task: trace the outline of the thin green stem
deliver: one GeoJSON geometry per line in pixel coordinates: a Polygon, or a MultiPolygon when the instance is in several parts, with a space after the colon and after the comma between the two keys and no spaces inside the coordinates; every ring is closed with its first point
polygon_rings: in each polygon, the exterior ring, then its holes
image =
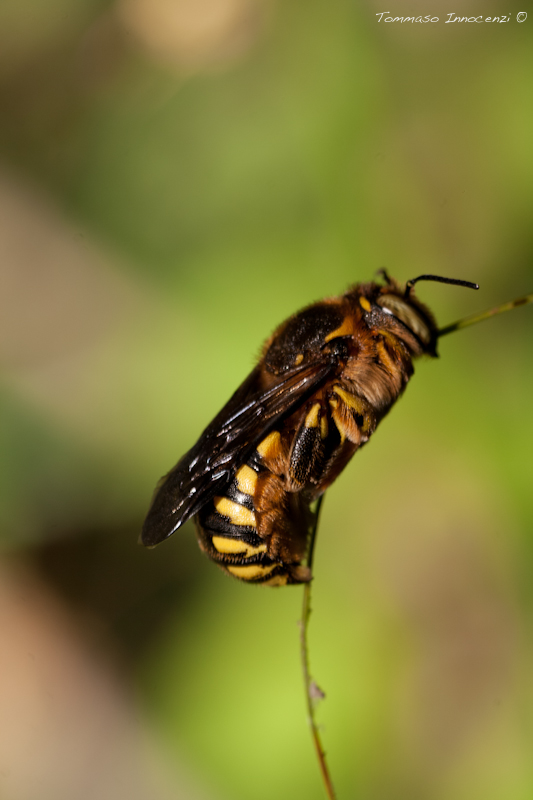
{"type": "Polygon", "coordinates": [[[533,302],[533,293],[502,304],[496,307],[480,313],[472,315],[456,322],[441,329],[436,333],[439,338],[450,333],[477,323],[496,315],[513,309],[526,304],[533,302]]]}
{"type": "MultiPolygon", "coordinates": [[[[306,699],[308,721],[326,793],[328,800],[335,800],[335,794],[328,767],[324,750],[315,717],[316,700],[324,695],[311,678],[309,666],[308,627],[311,610],[311,580],[304,585],[302,613],[300,624],[301,661],[303,671],[306,699]]],[[[307,566],[312,570],[315,543],[317,533],[320,509],[322,504],[323,496],[318,499],[315,511],[312,531],[310,539],[307,566]]]]}

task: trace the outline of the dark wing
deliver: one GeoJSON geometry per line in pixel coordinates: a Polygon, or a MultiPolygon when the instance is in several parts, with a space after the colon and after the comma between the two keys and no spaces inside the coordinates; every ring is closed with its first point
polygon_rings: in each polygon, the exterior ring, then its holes
{"type": "Polygon", "coordinates": [[[232,480],[235,470],[244,463],[252,451],[280,420],[291,413],[323,384],[336,368],[337,361],[330,353],[314,364],[293,369],[277,379],[276,383],[266,390],[260,388],[261,366],[255,368],[203,433],[198,441],[160,482],[157,488],[148,514],[143,526],[141,541],[148,546],[156,545],[172,534],[216,495],[221,495],[232,480]]]}

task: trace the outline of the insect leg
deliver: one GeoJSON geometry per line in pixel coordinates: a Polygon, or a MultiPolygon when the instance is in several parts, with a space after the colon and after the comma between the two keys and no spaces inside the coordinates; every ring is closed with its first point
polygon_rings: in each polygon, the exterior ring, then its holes
{"type": "Polygon", "coordinates": [[[327,415],[320,402],[316,402],[311,408],[305,417],[295,435],[290,449],[287,482],[287,488],[292,492],[297,491],[306,485],[313,475],[324,450],[324,441],[327,437],[328,431],[327,415]]]}
{"type": "Polygon", "coordinates": [[[333,390],[334,394],[329,400],[332,418],[340,434],[342,442],[348,440],[358,446],[367,441],[375,426],[375,422],[366,403],[354,394],[347,391],[339,385],[334,385],[333,390]]]}

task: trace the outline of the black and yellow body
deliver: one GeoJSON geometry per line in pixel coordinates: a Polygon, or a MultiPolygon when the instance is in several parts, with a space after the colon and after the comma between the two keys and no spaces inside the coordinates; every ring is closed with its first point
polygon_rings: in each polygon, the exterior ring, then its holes
{"type": "Polygon", "coordinates": [[[360,283],[341,296],[316,303],[286,320],[265,343],[259,363],[189,452],[159,484],[143,528],[142,541],[152,547],[175,532],[188,518],[195,516],[200,548],[228,573],[243,580],[274,586],[302,583],[312,578],[304,563],[312,515],[310,506],[332,483],[358,448],[365,443],[405,388],[413,372],[412,360],[422,354],[436,357],[437,327],[431,312],[415,298],[410,281],[405,287],[385,275],[384,283],[360,283]]]}

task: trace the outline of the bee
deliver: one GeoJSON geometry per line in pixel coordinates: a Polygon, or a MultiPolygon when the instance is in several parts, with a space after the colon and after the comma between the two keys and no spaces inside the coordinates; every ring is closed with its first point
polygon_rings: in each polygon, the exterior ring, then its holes
{"type": "Polygon", "coordinates": [[[381,269],[382,282],[357,283],[344,294],[308,306],[283,322],[264,344],[259,362],[189,451],[158,484],[142,532],[142,543],[154,547],[177,531],[191,516],[195,518],[199,547],[228,574],[245,581],[270,586],[305,583],[312,578],[310,568],[304,564],[313,520],[312,508],[358,450],[367,443],[381,421],[405,389],[413,373],[413,360],[420,356],[436,357],[439,337],[500,312],[533,301],[532,294],[440,329],[431,311],[417,299],[413,286],[420,281],[434,281],[477,289],[476,283],[424,274],[402,285],[381,269]]]}

